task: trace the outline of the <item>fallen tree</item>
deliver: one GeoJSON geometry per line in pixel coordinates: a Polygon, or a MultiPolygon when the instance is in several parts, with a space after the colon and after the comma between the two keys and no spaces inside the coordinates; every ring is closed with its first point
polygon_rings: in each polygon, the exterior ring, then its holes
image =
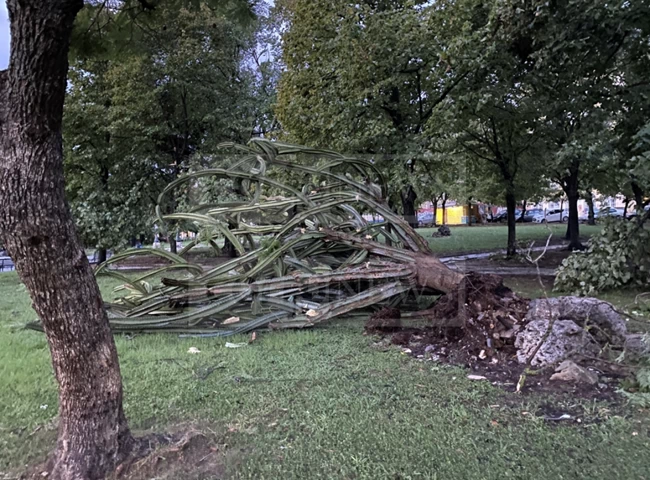
{"type": "MultiPolygon", "coordinates": [[[[156,209],[159,227],[174,222],[183,222],[200,233],[177,254],[155,249],[131,250],[112,257],[98,268],[95,274],[111,276],[121,281],[131,292],[116,302],[106,304],[112,329],[119,332],[169,332],[187,336],[228,336],[265,328],[278,329],[311,327],[343,315],[350,316],[399,311],[401,318],[424,319],[428,324],[461,331],[474,339],[475,349],[491,351],[515,343],[516,336],[531,320],[528,301],[506,288],[499,276],[453,271],[433,255],[427,242],[385,204],[386,186],[379,171],[371,163],[330,152],[255,139],[248,146],[227,145],[245,154],[231,168],[207,168],[175,180],[160,195],[156,209]],[[173,194],[222,185],[229,180],[242,199],[237,202],[199,204],[188,211],[168,213],[170,205],[179,204],[173,194]],[[233,246],[238,256],[208,269],[190,261],[192,250],[207,244],[219,254],[221,240],[233,246]],[[116,267],[125,260],[136,255],[155,255],[169,263],[136,278],[127,277],[116,267]],[[299,190],[281,178],[304,178],[304,185],[299,190]],[[383,220],[374,224],[365,220],[363,211],[383,220]]],[[[560,310],[553,316],[563,318],[560,310]]]]}
{"type": "Polygon", "coordinates": [[[386,304],[399,304],[417,296],[451,293],[462,283],[464,275],[449,268],[432,255],[429,244],[385,204],[386,188],[382,176],[371,163],[330,152],[255,139],[248,146],[228,145],[244,153],[244,157],[228,169],[210,168],[190,174],[171,183],[159,196],[157,210],[159,226],[173,222],[188,222],[201,233],[177,255],[160,250],[141,249],[114,256],[98,268],[97,275],[115,276],[133,292],[108,308],[111,325],[115,331],[167,331],[185,334],[223,336],[243,333],[269,325],[273,328],[309,327],[347,313],[386,304]],[[230,180],[243,198],[237,202],[201,204],[186,212],[163,213],[177,190],[200,187],[203,179],[230,180]],[[210,245],[218,252],[220,240],[229,242],[237,251],[237,257],[207,271],[188,260],[190,252],[202,243],[210,245]],[[157,268],[136,279],[130,279],[113,267],[133,255],[156,255],[170,262],[168,266],[157,268]],[[300,175],[307,179],[301,190],[277,179],[277,171],[300,175]],[[377,223],[368,223],[360,212],[371,212],[384,220],[377,223]],[[152,286],[146,281],[161,275],[160,285],[152,286]],[[185,275],[166,276],[184,270],[185,275]]]}

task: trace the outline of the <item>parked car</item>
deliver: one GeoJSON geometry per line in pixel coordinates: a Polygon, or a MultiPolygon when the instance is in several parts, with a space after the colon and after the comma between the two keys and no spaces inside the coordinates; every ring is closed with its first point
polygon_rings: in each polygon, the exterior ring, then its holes
{"type": "Polygon", "coordinates": [[[433,225],[434,221],[434,217],[433,212],[422,212],[417,215],[418,225],[421,227],[433,225]]]}
{"type": "Polygon", "coordinates": [[[557,209],[548,210],[545,215],[544,213],[536,215],[533,221],[537,223],[541,223],[545,221],[549,223],[555,223],[559,222],[566,223],[568,222],[569,214],[567,210],[557,209]]]}
{"type": "Polygon", "coordinates": [[[595,210],[594,215],[596,219],[607,217],[620,217],[620,218],[624,217],[624,208],[604,207],[598,210],[595,210]]]}
{"type": "MultiPolygon", "coordinates": [[[[544,216],[544,211],[541,209],[532,209],[528,210],[524,213],[523,222],[527,223],[532,222],[534,222],[536,218],[540,215],[544,216]]],[[[519,219],[518,217],[518,221],[520,221],[519,219]]]]}
{"type": "MultiPolygon", "coordinates": [[[[507,210],[504,209],[504,210],[500,212],[494,216],[492,221],[494,222],[498,222],[503,223],[507,222],[507,210]]],[[[521,210],[517,209],[515,212],[515,217],[517,221],[518,221],[521,216],[521,210]]]]}
{"type": "MultiPolygon", "coordinates": [[[[600,209],[594,207],[594,219],[597,219],[605,217],[624,217],[624,208],[604,207],[600,209]]],[[[587,211],[579,216],[579,222],[587,222],[589,214],[587,211]]],[[[637,214],[629,210],[627,216],[629,218],[633,217],[637,214]]]]}

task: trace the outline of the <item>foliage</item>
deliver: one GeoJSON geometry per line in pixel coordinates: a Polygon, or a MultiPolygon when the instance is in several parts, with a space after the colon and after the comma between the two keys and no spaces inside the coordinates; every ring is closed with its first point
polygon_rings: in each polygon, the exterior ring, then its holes
{"type": "Polygon", "coordinates": [[[103,248],[118,247],[134,236],[151,231],[152,206],[165,185],[213,152],[219,142],[227,140],[246,141],[260,129],[268,129],[270,93],[263,93],[274,80],[256,71],[269,68],[263,60],[254,65],[245,61],[249,53],[255,51],[254,32],[202,1],[200,5],[182,5],[177,2],[156,2],[155,8],[129,20],[132,35],[125,39],[120,26],[127,21],[124,9],[89,8],[78,20],[76,46],[73,51],[64,127],[68,196],[80,231],[87,244],[103,248]],[[265,107],[258,107],[254,97],[265,107]]]}
{"type": "Polygon", "coordinates": [[[414,206],[414,192],[420,201],[431,200],[429,161],[429,141],[424,132],[425,123],[434,115],[435,107],[464,74],[450,68],[451,57],[461,52],[447,47],[443,37],[449,32],[467,29],[463,22],[470,14],[451,17],[450,2],[401,1],[363,2],[353,4],[340,0],[322,4],[306,0],[279,0],[278,5],[288,25],[283,37],[283,60],[286,67],[279,84],[277,113],[290,141],[316,146],[327,146],[353,154],[366,154],[390,180],[388,203],[396,207],[401,203],[404,210],[414,206]]]}
{"type": "Polygon", "coordinates": [[[606,219],[602,233],[590,240],[588,249],[584,252],[577,252],[564,260],[558,271],[555,283],[555,289],[581,295],[591,295],[598,292],[626,286],[650,286],[650,229],[636,222],[613,218],[606,219]]]}
{"type": "Polygon", "coordinates": [[[131,154],[133,146],[132,139],[115,136],[115,123],[121,120],[115,112],[112,87],[106,76],[108,65],[104,62],[87,62],[82,65],[75,64],[69,74],[69,85],[64,116],[64,162],[67,196],[80,234],[85,245],[103,249],[124,247],[128,240],[149,231],[153,212],[151,202],[157,188],[156,178],[142,174],[149,170],[147,159],[140,155],[131,154]]]}
{"type": "Polygon", "coordinates": [[[632,155],[626,166],[625,172],[627,172],[632,183],[642,192],[639,198],[644,200],[636,205],[637,210],[641,210],[647,203],[650,199],[646,200],[645,196],[650,198],[650,121],[642,126],[633,138],[634,143],[631,151],[632,155]]]}
{"type": "Polygon", "coordinates": [[[166,331],[219,336],[240,334],[272,323],[278,328],[312,325],[355,310],[369,307],[412,290],[415,285],[417,253],[431,253],[427,242],[419,236],[384,203],[385,184],[377,169],[370,163],[331,152],[254,139],[246,146],[231,144],[226,145],[244,154],[229,168],[211,168],[201,169],[174,180],[160,194],[156,208],[157,222],[163,229],[167,222],[190,222],[201,234],[178,255],[155,249],[139,249],[114,256],[97,269],[97,275],[107,275],[123,280],[131,293],[109,308],[111,326],[118,331],[166,331]],[[200,266],[190,263],[186,256],[202,240],[214,246],[218,238],[228,239],[240,256],[205,272],[200,266]],[[236,201],[200,203],[194,206],[172,199],[181,191],[184,197],[199,189],[198,198],[205,199],[200,182],[204,179],[231,182],[239,197],[236,201]],[[169,261],[168,265],[131,280],[110,267],[129,256],[153,254],[169,261]],[[300,191],[274,178],[273,170],[296,172],[304,176],[306,182],[300,191]],[[189,272],[184,278],[163,278],[161,286],[153,287],[147,279],[179,270],[189,272]],[[358,211],[358,205],[370,210],[384,218],[382,223],[368,224],[358,211]],[[290,161],[299,155],[310,155],[308,164],[290,161]],[[268,196],[267,185],[285,195],[268,196]],[[231,327],[223,321],[233,317],[242,320],[231,327]],[[164,207],[172,204],[185,209],[177,213],[164,207]],[[390,248],[378,239],[391,240],[390,248]]]}

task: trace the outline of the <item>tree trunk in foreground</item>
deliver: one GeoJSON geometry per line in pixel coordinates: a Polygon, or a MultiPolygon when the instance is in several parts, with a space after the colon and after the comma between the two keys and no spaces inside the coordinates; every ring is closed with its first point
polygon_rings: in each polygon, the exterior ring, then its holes
{"type": "Polygon", "coordinates": [[[134,445],[122,408],[122,385],[117,354],[98,286],[75,229],[72,217],[64,196],[61,125],[67,72],[67,53],[74,18],[83,5],[82,0],[8,0],[12,40],[9,70],[0,73],[0,228],[19,275],[28,290],[47,337],[55,375],[59,386],[59,420],[57,445],[48,464],[49,479],[103,479],[125,456],[134,445]]]}

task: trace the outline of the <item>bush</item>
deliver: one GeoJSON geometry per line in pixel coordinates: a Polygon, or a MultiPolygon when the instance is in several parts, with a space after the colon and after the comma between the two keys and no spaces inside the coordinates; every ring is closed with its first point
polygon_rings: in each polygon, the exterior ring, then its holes
{"type": "Polygon", "coordinates": [[[557,291],[569,292],[576,295],[592,295],[601,291],[627,286],[650,286],[650,229],[634,221],[628,221],[621,219],[611,218],[605,220],[605,224],[601,235],[595,237],[590,241],[588,249],[584,252],[577,252],[565,259],[559,268],[554,287],[557,291]]]}

